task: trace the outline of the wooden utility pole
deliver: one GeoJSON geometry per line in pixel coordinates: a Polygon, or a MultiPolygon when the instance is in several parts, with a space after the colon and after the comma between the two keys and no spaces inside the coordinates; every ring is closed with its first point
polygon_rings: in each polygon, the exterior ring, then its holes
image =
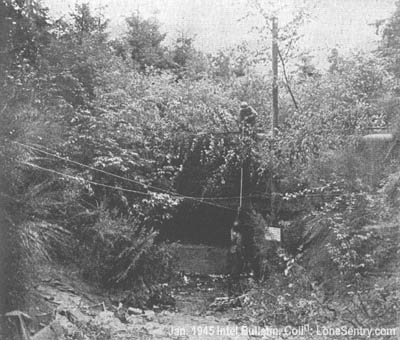
{"type": "MultiPolygon", "coordinates": [[[[276,134],[276,130],[278,126],[278,21],[276,17],[272,17],[272,70],[273,74],[272,89],[272,101],[271,124],[271,133],[273,139],[276,134]]],[[[271,201],[271,223],[272,227],[276,227],[276,195],[277,187],[276,182],[274,178],[273,163],[271,165],[271,178],[270,182],[271,196],[270,203],[271,201]]]]}
{"type": "Polygon", "coordinates": [[[276,128],[278,127],[278,83],[277,85],[278,79],[278,21],[276,17],[272,17],[272,70],[273,74],[272,91],[272,110],[271,129],[272,137],[274,137],[276,132],[276,128]]]}

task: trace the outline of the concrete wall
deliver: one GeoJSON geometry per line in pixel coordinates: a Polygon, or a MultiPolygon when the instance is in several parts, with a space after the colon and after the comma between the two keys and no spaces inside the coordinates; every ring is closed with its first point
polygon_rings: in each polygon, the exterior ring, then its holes
{"type": "Polygon", "coordinates": [[[204,275],[213,274],[229,274],[228,259],[228,249],[202,245],[181,244],[175,243],[173,246],[176,258],[175,263],[175,267],[177,271],[182,271],[186,273],[195,273],[204,275]]]}

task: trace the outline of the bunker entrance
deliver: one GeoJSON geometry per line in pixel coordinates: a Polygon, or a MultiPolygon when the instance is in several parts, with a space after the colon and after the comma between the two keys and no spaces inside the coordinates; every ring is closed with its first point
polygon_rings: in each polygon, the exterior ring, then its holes
{"type": "Polygon", "coordinates": [[[196,245],[205,245],[217,247],[229,247],[230,243],[230,230],[235,218],[235,210],[221,209],[222,208],[201,204],[194,204],[189,201],[182,203],[179,207],[177,212],[172,219],[165,224],[160,231],[160,235],[161,239],[170,241],[196,245]]]}

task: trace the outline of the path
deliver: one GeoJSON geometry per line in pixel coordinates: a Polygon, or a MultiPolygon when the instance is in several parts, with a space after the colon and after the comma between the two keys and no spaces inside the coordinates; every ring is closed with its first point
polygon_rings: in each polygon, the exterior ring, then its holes
{"type": "MultiPolygon", "coordinates": [[[[51,315],[53,320],[51,324],[53,329],[58,329],[59,339],[79,340],[84,339],[109,340],[158,339],[219,339],[223,340],[234,339],[269,339],[269,337],[254,336],[250,337],[241,318],[241,308],[216,308],[212,304],[216,297],[227,303],[226,291],[223,287],[226,281],[218,277],[210,278],[184,277],[185,285],[175,287],[173,292],[176,303],[175,309],[160,311],[121,308],[112,305],[109,298],[94,292],[92,288],[70,273],[59,273],[58,278],[43,278],[35,288],[36,297],[45,301],[49,307],[54,309],[51,315]]],[[[34,340],[50,340],[52,336],[46,337],[34,337],[34,340]]],[[[258,331],[253,326],[251,331],[258,331]]],[[[219,307],[224,305],[218,303],[219,307]]],[[[33,310],[30,315],[34,315],[33,310]]]]}

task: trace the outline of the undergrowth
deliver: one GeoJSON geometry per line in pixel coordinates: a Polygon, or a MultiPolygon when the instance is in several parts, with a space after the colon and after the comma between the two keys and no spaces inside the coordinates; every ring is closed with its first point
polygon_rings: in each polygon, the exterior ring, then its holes
{"type": "Polygon", "coordinates": [[[81,263],[84,276],[91,281],[95,282],[106,288],[113,288],[130,291],[130,304],[142,305],[160,291],[160,284],[168,280],[171,274],[171,270],[173,255],[166,244],[155,243],[158,232],[141,224],[133,218],[113,217],[108,211],[101,211],[97,222],[86,231],[91,241],[82,245],[82,258],[81,263]]]}

